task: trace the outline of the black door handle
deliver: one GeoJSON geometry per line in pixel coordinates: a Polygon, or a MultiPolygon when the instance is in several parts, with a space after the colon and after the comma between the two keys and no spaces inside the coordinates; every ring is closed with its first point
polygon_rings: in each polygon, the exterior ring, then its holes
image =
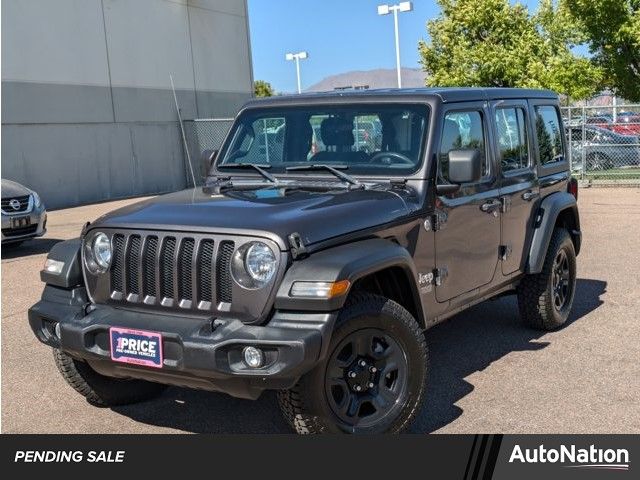
{"type": "Polygon", "coordinates": [[[526,201],[530,201],[540,196],[539,192],[529,191],[526,192],[522,194],[522,198],[526,201]]]}
{"type": "Polygon", "coordinates": [[[491,200],[481,205],[480,209],[484,212],[490,214],[494,214],[496,217],[498,212],[502,205],[501,202],[495,200],[491,200]]]}

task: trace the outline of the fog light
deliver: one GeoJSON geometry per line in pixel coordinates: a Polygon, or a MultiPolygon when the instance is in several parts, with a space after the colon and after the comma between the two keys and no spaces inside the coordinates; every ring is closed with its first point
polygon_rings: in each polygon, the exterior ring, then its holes
{"type": "Polygon", "coordinates": [[[44,270],[47,272],[55,274],[59,274],[61,273],[64,266],[64,262],[51,259],[47,259],[44,266],[44,270]]]}
{"type": "Polygon", "coordinates": [[[61,337],[61,329],[60,324],[59,322],[55,324],[54,331],[55,335],[59,340],[61,337]]]}
{"type": "Polygon", "coordinates": [[[252,346],[248,346],[243,349],[243,353],[244,361],[249,368],[258,368],[262,366],[264,362],[264,356],[263,352],[259,349],[252,346]]]}

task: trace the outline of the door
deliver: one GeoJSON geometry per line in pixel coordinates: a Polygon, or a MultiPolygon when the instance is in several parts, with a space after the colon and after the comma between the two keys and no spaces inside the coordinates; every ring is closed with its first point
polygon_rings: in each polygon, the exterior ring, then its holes
{"type": "Polygon", "coordinates": [[[491,144],[491,133],[488,127],[488,111],[482,103],[465,103],[463,107],[449,107],[444,113],[438,157],[438,184],[448,184],[448,152],[457,149],[479,149],[483,163],[483,177],[480,182],[462,185],[455,193],[441,195],[436,198],[436,212],[439,219],[439,225],[435,235],[436,241],[436,268],[441,280],[436,282],[436,300],[443,302],[487,284],[492,280],[497,266],[500,237],[500,210],[498,177],[493,160],[493,152],[486,147],[491,144]]]}
{"type": "Polygon", "coordinates": [[[495,143],[495,154],[499,164],[500,174],[500,199],[503,206],[501,220],[502,226],[500,256],[502,274],[508,275],[522,268],[526,259],[527,234],[531,231],[532,217],[540,194],[532,152],[533,148],[530,120],[528,114],[527,101],[501,101],[492,103],[492,115],[495,143]]]}

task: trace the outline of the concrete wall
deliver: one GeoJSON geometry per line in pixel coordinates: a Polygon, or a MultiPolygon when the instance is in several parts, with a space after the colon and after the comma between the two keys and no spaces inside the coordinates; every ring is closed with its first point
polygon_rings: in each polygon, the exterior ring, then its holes
{"type": "Polygon", "coordinates": [[[187,186],[184,156],[169,76],[173,76],[183,118],[230,117],[252,95],[252,74],[246,0],[3,0],[2,5],[2,177],[18,181],[38,191],[49,208],[58,208],[107,199],[175,190],[187,186]]]}

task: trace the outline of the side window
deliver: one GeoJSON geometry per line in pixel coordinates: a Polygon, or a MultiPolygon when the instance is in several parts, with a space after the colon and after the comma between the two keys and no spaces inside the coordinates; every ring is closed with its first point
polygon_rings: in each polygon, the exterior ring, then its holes
{"type": "Polygon", "coordinates": [[[485,139],[482,115],[480,111],[458,111],[454,112],[449,112],[445,115],[439,155],[439,170],[440,180],[449,183],[449,162],[448,155],[450,150],[467,149],[477,149],[480,151],[483,167],[482,172],[485,177],[489,172],[485,148],[485,139]]]}
{"type": "Polygon", "coordinates": [[[496,109],[495,116],[500,154],[500,159],[503,172],[521,169],[529,166],[529,157],[527,135],[524,110],[521,108],[500,108],[496,109]]]}
{"type": "Polygon", "coordinates": [[[535,106],[536,118],[536,132],[538,143],[541,165],[546,165],[564,160],[564,154],[562,142],[562,133],[560,127],[560,123],[557,109],[552,106],[535,106]]]}

